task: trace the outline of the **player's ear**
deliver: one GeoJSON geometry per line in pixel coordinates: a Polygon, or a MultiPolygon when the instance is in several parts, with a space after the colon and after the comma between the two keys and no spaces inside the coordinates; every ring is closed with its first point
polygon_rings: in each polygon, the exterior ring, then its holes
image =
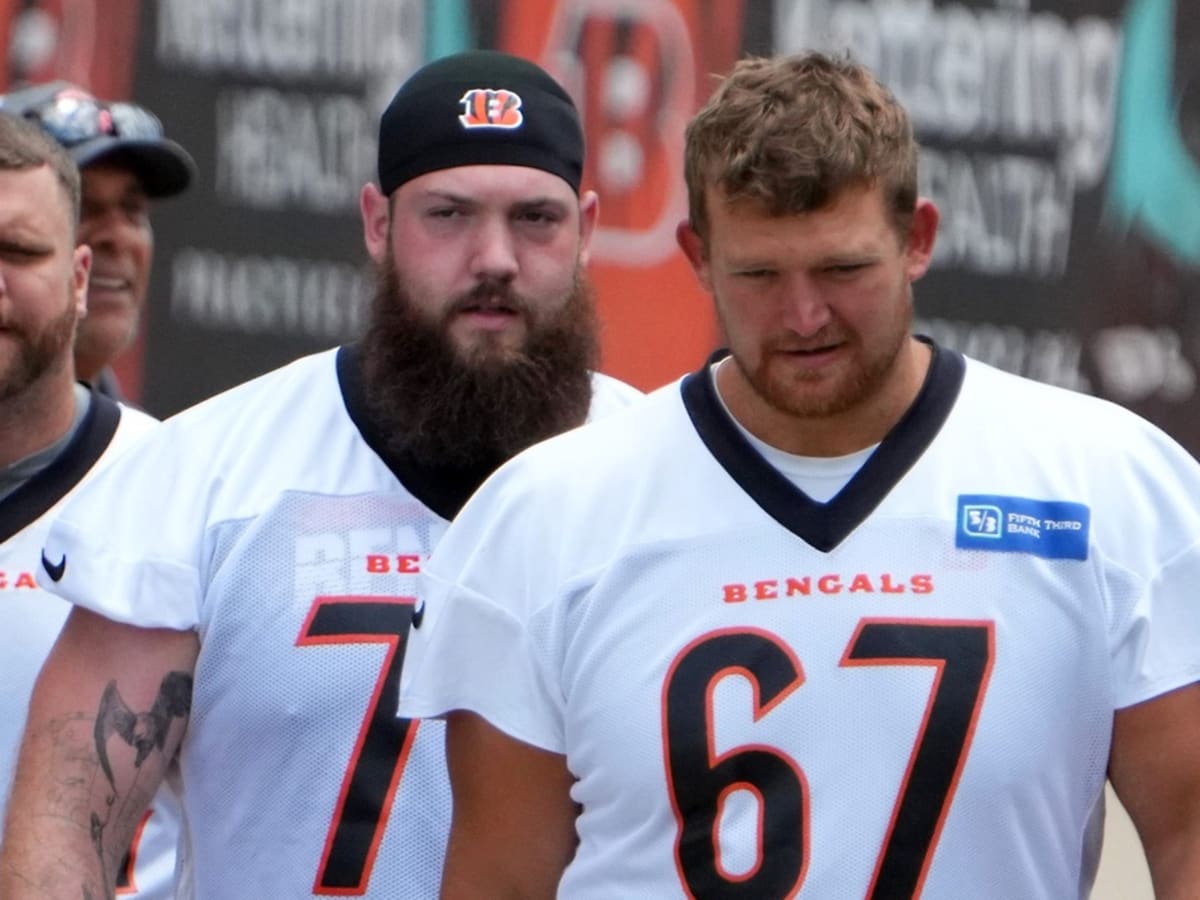
{"type": "Polygon", "coordinates": [[[940,214],[933,202],[925,198],[918,198],[908,229],[906,249],[907,264],[906,269],[909,280],[914,281],[923,276],[931,263],[940,214]]]}
{"type": "Polygon", "coordinates": [[[679,222],[676,229],[676,237],[678,245],[691,265],[701,286],[708,292],[712,291],[710,264],[706,245],[704,240],[691,225],[690,221],[685,219],[679,222]]]}
{"type": "Polygon", "coordinates": [[[91,247],[85,244],[79,244],[74,248],[72,262],[71,289],[75,304],[78,318],[84,318],[87,313],[87,292],[93,256],[91,247]]]}
{"type": "Polygon", "coordinates": [[[580,223],[580,265],[586,265],[590,258],[590,247],[592,238],[594,234],[599,214],[599,198],[596,192],[592,190],[587,190],[581,195],[579,203],[580,223]]]}
{"type": "Polygon", "coordinates": [[[364,185],[360,194],[360,209],[362,220],[365,247],[372,260],[378,264],[383,262],[387,255],[390,227],[390,209],[389,198],[373,183],[369,182],[364,185]]]}

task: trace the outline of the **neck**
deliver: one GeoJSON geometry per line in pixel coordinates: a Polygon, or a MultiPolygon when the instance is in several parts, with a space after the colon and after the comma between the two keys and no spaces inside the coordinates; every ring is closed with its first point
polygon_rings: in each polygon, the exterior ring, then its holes
{"type": "Polygon", "coordinates": [[[104,366],[104,360],[100,357],[91,357],[84,355],[77,355],[75,361],[75,373],[74,377],[89,384],[93,383],[100,373],[104,366]]]}
{"type": "Polygon", "coordinates": [[[8,466],[48,447],[68,432],[75,414],[75,406],[73,370],[68,364],[61,371],[48,373],[19,394],[0,401],[0,466],[8,466]]]}

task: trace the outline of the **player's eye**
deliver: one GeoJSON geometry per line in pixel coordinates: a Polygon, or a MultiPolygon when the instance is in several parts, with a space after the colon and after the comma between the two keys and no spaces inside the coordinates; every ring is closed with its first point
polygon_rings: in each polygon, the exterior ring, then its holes
{"type": "Polygon", "coordinates": [[[561,212],[545,207],[540,206],[521,209],[515,212],[514,220],[518,222],[538,226],[555,224],[562,220],[563,216],[561,212]]]}
{"type": "Polygon", "coordinates": [[[29,262],[43,258],[53,252],[44,248],[25,244],[2,242],[0,246],[0,257],[13,262],[20,263],[29,262]]]}
{"type": "Polygon", "coordinates": [[[836,276],[847,276],[859,273],[867,268],[869,264],[865,263],[846,263],[828,266],[825,271],[830,274],[836,276]]]}

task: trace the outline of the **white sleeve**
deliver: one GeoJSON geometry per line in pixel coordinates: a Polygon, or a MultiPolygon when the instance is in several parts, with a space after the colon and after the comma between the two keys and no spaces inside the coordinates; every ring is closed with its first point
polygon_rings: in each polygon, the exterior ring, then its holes
{"type": "Polygon", "coordinates": [[[77,605],[114,620],[144,627],[161,627],[183,630],[194,628],[198,623],[201,593],[197,559],[204,534],[205,515],[196,488],[196,476],[171,440],[172,430],[163,425],[144,437],[111,465],[79,488],[51,527],[43,551],[43,563],[37,574],[39,585],[77,605]]]}
{"type": "Polygon", "coordinates": [[[542,546],[534,504],[510,494],[506,469],[501,469],[459,513],[423,569],[402,673],[400,715],[410,718],[436,717],[454,710],[471,710],[514,738],[553,752],[564,752],[563,720],[564,702],[556,667],[550,661],[555,652],[544,637],[536,638],[530,626],[554,600],[553,576],[529,548],[542,546]]]}
{"type": "Polygon", "coordinates": [[[508,611],[477,594],[427,575],[422,578],[421,599],[424,603],[424,620],[411,630],[401,684],[400,715],[409,718],[433,718],[455,710],[467,710],[479,714],[502,731],[526,743],[561,754],[565,749],[562,731],[562,698],[544,675],[524,625],[508,611]]]}
{"type": "Polygon", "coordinates": [[[1143,583],[1129,616],[1124,620],[1113,645],[1114,703],[1117,708],[1124,708],[1200,680],[1200,542],[1196,542],[1165,563],[1151,578],[1143,583]]]}
{"type": "Polygon", "coordinates": [[[1110,472],[1106,484],[1115,512],[1105,518],[1116,523],[1103,545],[1112,572],[1107,589],[1116,614],[1110,638],[1114,704],[1121,709],[1200,680],[1200,463],[1159,430],[1147,427],[1132,437],[1125,465],[1110,472]]]}

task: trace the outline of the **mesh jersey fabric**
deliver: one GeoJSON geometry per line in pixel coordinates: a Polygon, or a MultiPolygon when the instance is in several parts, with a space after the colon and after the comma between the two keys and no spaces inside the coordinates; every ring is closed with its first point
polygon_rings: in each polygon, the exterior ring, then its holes
{"type": "Polygon", "coordinates": [[[562,898],[784,897],[1085,898],[1095,873],[1114,711],[1200,679],[1200,623],[1193,589],[1200,575],[1200,466],[1165,434],[1113,404],[1017,378],[938,349],[919,400],[841,493],[824,505],[812,502],[766,465],[703,390],[703,371],[656,392],[630,411],[532,448],[500,469],[458,515],[422,574],[423,621],[411,634],[402,683],[400,713],[425,717],[468,708],[519,740],[563,754],[573,775],[579,845],[558,889],[562,898]],[[975,514],[992,507],[1005,513],[998,535],[980,534],[975,514]]]}
{"type": "MultiPolygon", "coordinates": [[[[5,626],[0,632],[0,668],[4,687],[0,694],[0,824],[4,821],[5,809],[31,694],[37,675],[67,616],[70,605],[37,584],[43,542],[55,516],[75,492],[158,422],[144,413],[116,403],[94,390],[89,408],[79,430],[52,465],[0,502],[0,526],[7,536],[0,545],[0,602],[3,606],[5,626]]],[[[168,788],[158,793],[118,880],[123,896],[146,900],[168,900],[173,894],[178,811],[176,798],[168,788]]]]}
{"type": "MultiPolygon", "coordinates": [[[[198,631],[200,645],[189,724],[173,775],[184,803],[179,897],[230,900],[341,894],[380,898],[436,897],[448,825],[449,801],[440,723],[412,723],[395,718],[400,665],[411,619],[417,572],[448,523],[400,483],[355,427],[339,376],[338,350],[306,357],[181,413],[66,509],[47,539],[47,553],[66,553],[71,565],[56,589],[69,599],[118,621],[198,631]],[[89,525],[102,515],[107,525],[103,542],[89,525]]],[[[613,408],[641,396],[630,387],[598,374],[593,409],[613,408]]]]}

